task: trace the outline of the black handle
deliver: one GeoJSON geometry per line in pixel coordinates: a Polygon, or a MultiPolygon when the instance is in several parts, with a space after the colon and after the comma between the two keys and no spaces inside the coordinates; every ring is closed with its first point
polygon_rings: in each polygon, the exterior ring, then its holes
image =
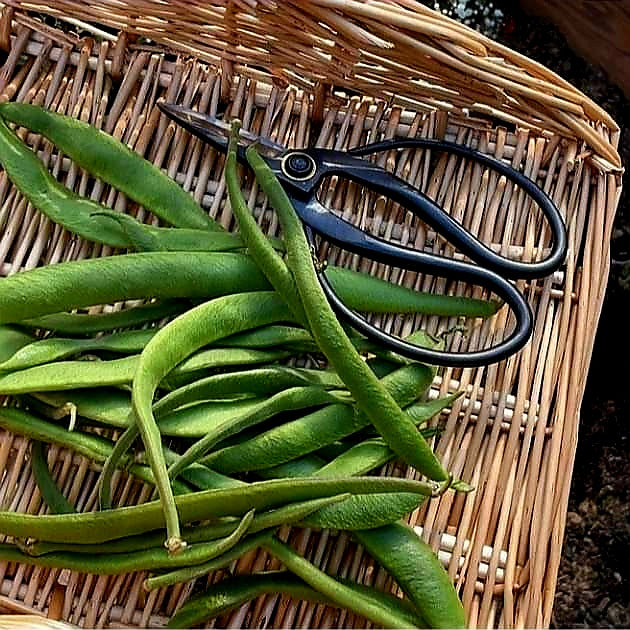
{"type": "MultiPolygon", "coordinates": [[[[508,278],[520,278],[527,279],[545,277],[560,267],[565,260],[567,249],[567,240],[564,222],[557,208],[545,193],[531,180],[508,165],[468,147],[442,141],[415,139],[382,142],[364,146],[345,154],[337,151],[314,149],[308,151],[317,164],[317,179],[319,183],[324,176],[335,174],[345,177],[393,200],[423,220],[473,261],[508,278]],[[541,209],[549,224],[552,238],[551,252],[543,261],[525,262],[508,259],[496,253],[481,242],[424,194],[403,180],[359,156],[392,149],[416,147],[433,148],[467,157],[502,174],[523,189],[541,209]]],[[[310,223],[309,218],[305,217],[306,222],[310,223]]],[[[312,187],[310,193],[315,195],[312,187]]]]}
{"type": "MultiPolygon", "coordinates": [[[[368,338],[406,357],[436,365],[456,367],[473,367],[491,364],[500,361],[521,349],[530,338],[533,328],[533,316],[530,308],[524,297],[511,283],[494,272],[469,263],[448,259],[430,254],[396,246],[371,236],[329,213],[323,213],[319,217],[334,218],[345,224],[346,234],[353,232],[362,235],[362,246],[359,251],[347,240],[343,241],[345,248],[356,253],[364,254],[369,250],[368,257],[390,265],[392,261],[388,248],[395,250],[396,265],[409,270],[427,272],[437,276],[466,281],[487,288],[502,298],[515,315],[516,326],[509,337],[491,348],[463,353],[433,350],[406,342],[374,326],[363,317],[346,306],[336,293],[323,272],[318,274],[321,285],[333,309],[343,319],[368,338]],[[366,245],[371,239],[376,249],[366,250],[366,245]]],[[[306,233],[310,243],[315,244],[311,227],[306,227],[306,233]]],[[[317,200],[311,200],[310,206],[318,204],[317,200]]],[[[330,238],[333,243],[340,244],[335,238],[330,238]]],[[[326,231],[321,234],[331,233],[326,231]]]]}

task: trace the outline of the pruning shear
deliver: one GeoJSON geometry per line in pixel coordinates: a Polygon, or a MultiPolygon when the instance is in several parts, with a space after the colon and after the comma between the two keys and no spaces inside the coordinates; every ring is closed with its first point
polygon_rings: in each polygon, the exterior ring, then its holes
{"type": "MultiPolygon", "coordinates": [[[[341,301],[323,272],[318,272],[320,283],[336,314],[368,338],[403,356],[436,365],[471,367],[495,363],[520,350],[530,338],[533,328],[533,314],[525,298],[509,280],[542,278],[554,272],[564,263],[567,249],[566,229],[559,211],[546,194],[530,179],[504,163],[466,146],[444,141],[424,139],[396,139],[373,143],[345,151],[315,148],[289,149],[269,139],[242,130],[236,154],[238,161],[247,166],[245,154],[247,145],[256,142],[263,157],[283,186],[303,224],[309,241],[314,245],[314,233],[343,249],[389,265],[483,286],[498,295],[514,313],[517,325],[509,336],[493,347],[462,353],[429,349],[406,342],[376,327],[341,301]],[[539,206],[549,225],[552,241],[550,252],[544,260],[525,262],[509,259],[496,253],[475,237],[432,200],[411,185],[364,157],[383,151],[415,148],[434,149],[471,159],[505,177],[519,187],[539,206]],[[394,244],[371,234],[341,218],[321,204],[316,194],[324,178],[338,174],[396,202],[429,225],[473,262],[460,261],[394,244]]],[[[230,125],[224,121],[175,104],[160,103],[159,107],[165,114],[194,135],[223,153],[227,152],[230,125]]]]}

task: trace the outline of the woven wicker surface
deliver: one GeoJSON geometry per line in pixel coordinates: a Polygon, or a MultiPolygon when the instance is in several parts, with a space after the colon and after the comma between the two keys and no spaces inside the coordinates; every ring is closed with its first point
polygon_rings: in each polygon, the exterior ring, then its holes
{"type": "MultiPolygon", "coordinates": [[[[222,161],[164,118],[155,105],[158,97],[241,118],[250,128],[293,146],[349,147],[394,135],[443,137],[472,145],[509,163],[538,181],[560,208],[567,221],[570,247],[566,268],[547,280],[521,283],[537,317],[533,341],[518,355],[486,369],[441,369],[432,387],[432,397],[463,388],[466,393],[442,419],[447,425],[436,448],[448,468],[477,488],[467,496],[447,494],[410,516],[441,555],[462,596],[472,627],[549,625],[576,442],[579,409],[607,276],[609,237],[620,188],[617,126],[599,107],[546,69],[409,0],[395,4],[323,1],[305,3],[244,2],[224,3],[155,3],[55,2],[54,7],[16,2],[3,12],[0,39],[8,53],[0,77],[0,98],[39,103],[90,122],[110,132],[168,171],[227,227],[234,227],[222,182],[222,161]],[[89,29],[95,37],[82,39],[53,29],[20,11],[21,7],[71,19],[69,28],[89,29]]],[[[0,602],[7,611],[40,613],[86,626],[159,626],[190,593],[193,584],[146,593],[141,588],[142,575],[98,577],[10,565],[0,567],[0,602]]],[[[432,160],[421,151],[383,156],[382,163],[433,197],[462,222],[494,246],[526,260],[541,256],[548,238],[535,211],[503,181],[455,159],[432,160]]],[[[23,201],[1,174],[0,265],[3,274],[68,259],[112,254],[107,248],[79,241],[48,222],[23,201]]],[[[451,255],[449,248],[382,199],[357,198],[348,186],[326,200],[345,215],[404,244],[451,255]]],[[[267,596],[221,620],[231,627],[364,627],[364,621],[337,611],[267,596]]],[[[320,566],[384,588],[392,587],[386,575],[346,536],[298,530],[292,533],[293,544],[320,566]]],[[[43,508],[29,471],[27,441],[5,433],[0,443],[2,509],[37,512],[43,508]]],[[[54,450],[55,473],[65,492],[83,511],[94,508],[96,471],[85,460],[54,450]]],[[[37,144],[53,173],[78,191],[147,219],[146,214],[106,187],[94,183],[42,144],[37,144]]],[[[408,286],[463,292],[466,286],[343,259],[408,286]]],[[[503,311],[492,322],[450,342],[462,348],[500,338],[511,325],[503,311]]],[[[121,477],[118,498],[121,505],[147,500],[148,489],[121,477]]],[[[262,553],[243,558],[234,570],[246,571],[274,565],[262,553]]],[[[393,317],[385,323],[396,332],[408,331],[417,321],[393,317]]],[[[276,232],[275,218],[263,208],[255,210],[266,231],[276,232]]],[[[431,331],[449,323],[423,321],[431,331]]],[[[339,252],[330,250],[328,259],[339,261],[339,252]]],[[[396,474],[414,474],[392,466],[396,474]]]]}

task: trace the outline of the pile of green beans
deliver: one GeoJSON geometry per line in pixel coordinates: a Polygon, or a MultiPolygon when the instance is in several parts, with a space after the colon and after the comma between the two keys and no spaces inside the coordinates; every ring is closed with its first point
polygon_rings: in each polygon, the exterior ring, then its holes
{"type": "MultiPolygon", "coordinates": [[[[148,590],[202,577],[260,546],[279,559],[287,571],[228,578],[184,604],[170,620],[169,627],[190,627],[222,614],[264,593],[272,592],[346,608],[382,627],[465,627],[465,614],[450,580],[434,554],[401,520],[427,500],[449,490],[471,490],[442,467],[428,441],[440,432],[431,421],[459,395],[426,400],[436,369],[399,356],[342,327],[322,294],[302,227],[279,183],[253,147],[246,154],[257,181],[278,214],[284,238],[266,238],[245,204],[236,167],[237,122],[233,128],[224,176],[239,234],[224,232],[189,195],[161,171],[109,135],[82,122],[28,104],[0,103],[0,163],[14,185],[35,208],[80,237],[125,250],[108,257],[60,263],[15,274],[0,280],[0,395],[11,397],[0,408],[0,428],[30,439],[32,473],[49,513],[41,515],[0,512],[0,534],[9,537],[0,547],[0,560],[108,575],[143,570],[151,572],[144,585],[148,590]],[[321,572],[278,537],[286,525],[348,531],[387,569],[406,595],[405,600],[321,572]],[[47,138],[79,166],[127,195],[168,225],[151,226],[75,194],[55,180],[9,125],[23,126],[47,138]],[[72,451],[90,460],[100,473],[98,510],[80,514],[59,488],[48,461],[47,444],[72,451]],[[112,482],[117,469],[155,487],[155,497],[143,505],[117,507],[118,489],[112,482]],[[383,465],[398,458],[425,476],[421,481],[375,475],[383,465]],[[88,308],[141,300],[133,306],[93,314],[88,308]],[[318,369],[296,367],[307,358],[319,362],[318,369]]],[[[495,302],[420,293],[333,265],[325,273],[347,305],[360,311],[412,313],[465,317],[490,317],[501,306],[495,302]]],[[[418,330],[409,340],[436,348],[441,342],[418,330]]]]}

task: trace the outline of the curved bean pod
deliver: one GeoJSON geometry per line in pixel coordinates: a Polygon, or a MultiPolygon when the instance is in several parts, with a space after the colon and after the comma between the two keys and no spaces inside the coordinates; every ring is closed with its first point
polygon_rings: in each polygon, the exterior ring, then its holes
{"type": "Polygon", "coordinates": [[[21,348],[8,359],[0,364],[0,371],[7,371],[18,370],[62,359],[85,352],[108,351],[123,354],[133,354],[141,352],[145,345],[156,333],[155,329],[139,330],[125,331],[95,338],[83,339],[52,337],[35,341],[21,348]]]}
{"type": "MultiPolygon", "coordinates": [[[[167,628],[190,628],[237,608],[247,602],[265,594],[283,594],[299,600],[304,600],[334,606],[340,605],[289,572],[275,571],[230,577],[212,585],[209,589],[187,601],[168,622],[167,628]]],[[[422,627],[419,616],[400,599],[395,596],[364,585],[340,579],[339,582],[362,598],[374,601],[375,605],[387,610],[395,610],[397,615],[404,621],[407,628],[422,627]]]]}
{"type": "MultiPolygon", "coordinates": [[[[346,478],[306,478],[263,481],[232,488],[195,492],[176,497],[181,522],[186,523],[226,516],[241,516],[252,509],[261,511],[290,502],[303,501],[346,493],[363,494],[402,492],[414,493],[424,496],[432,496],[444,490],[446,485],[396,478],[364,477],[346,478]]],[[[118,508],[101,512],[55,515],[37,515],[0,511],[0,532],[6,535],[21,538],[31,537],[48,542],[72,542],[79,539],[86,543],[97,543],[158,529],[165,525],[164,516],[159,500],[141,505],[118,508]]]]}
{"type": "Polygon", "coordinates": [[[115,247],[126,247],[127,239],[120,227],[112,222],[105,222],[90,215],[102,208],[101,204],[78,195],[57,181],[51,174],[34,152],[13,133],[4,121],[0,117],[0,163],[11,181],[22,194],[37,209],[54,221],[74,233],[79,234],[89,240],[94,240],[115,247]]]}
{"type": "Polygon", "coordinates": [[[112,136],[82,121],[56,113],[41,107],[23,103],[5,102],[0,105],[0,116],[46,137],[79,166],[118,189],[168,223],[178,227],[222,231],[222,227],[209,217],[190,195],[158,168],[112,136]]]}
{"type": "Polygon", "coordinates": [[[236,544],[246,531],[254,512],[250,511],[243,518],[241,522],[228,537],[219,540],[191,545],[184,554],[173,556],[164,549],[159,547],[118,554],[103,553],[98,555],[78,554],[60,551],[33,556],[18,550],[14,545],[0,543],[0,560],[51,568],[60,568],[100,575],[115,575],[144,570],[169,569],[184,567],[203,563],[224,553],[236,544]]]}
{"type": "Polygon", "coordinates": [[[277,211],[285,236],[287,263],[295,278],[312,333],[319,346],[355,398],[357,405],[366,415],[388,444],[405,462],[430,478],[440,481],[448,480],[449,476],[424,438],[420,435],[411,421],[402,411],[392,396],[383,387],[353,346],[330,306],[317,277],[310,248],[301,223],[284,190],[272,171],[251,146],[247,152],[248,162],[255,172],[258,181],[277,211]]]}
{"type": "MultiPolygon", "coordinates": [[[[217,443],[243,430],[254,426],[267,419],[283,412],[335,403],[346,404],[341,393],[335,393],[316,386],[306,386],[286,389],[268,398],[245,414],[231,414],[230,418],[211,429],[199,440],[185,451],[178,460],[169,467],[168,472],[170,478],[174,479],[179,472],[208,452],[217,443]]],[[[348,404],[352,402],[349,397],[345,397],[348,404]]]]}
{"type": "Polygon", "coordinates": [[[248,535],[227,552],[205,563],[172,571],[149,577],[143,583],[144,588],[149,591],[166,586],[189,581],[201,577],[207,576],[211,572],[226,567],[249,552],[259,547],[263,541],[268,539],[274,534],[275,528],[263,531],[256,534],[248,535]]]}
{"type": "Polygon", "coordinates": [[[90,314],[80,313],[55,313],[39,317],[20,320],[20,326],[43,329],[66,335],[84,336],[100,332],[133,327],[156,321],[180,313],[188,308],[186,304],[175,300],[149,303],[143,305],[126,308],[119,311],[90,314]]]}
{"type": "Polygon", "coordinates": [[[291,317],[285,303],[273,292],[255,292],[222,297],[203,304],[188,311],[169,323],[156,334],[143,350],[133,379],[132,390],[132,406],[138,430],[146,447],[148,461],[155,476],[157,486],[164,510],[167,527],[167,549],[176,554],[184,544],[180,536],[179,521],[161,444],[161,437],[152,409],[154,395],[162,379],[179,363],[203,346],[234,333],[282,320],[289,321],[291,317]]]}
{"type": "MultiPolygon", "coordinates": [[[[72,543],[52,543],[36,541],[25,545],[25,551],[31,555],[42,555],[53,552],[64,551],[76,554],[125,553],[162,546],[163,538],[162,532],[149,532],[145,534],[121,538],[98,544],[72,543]]],[[[351,495],[342,494],[301,502],[289,503],[278,508],[256,513],[251,521],[247,532],[248,538],[253,534],[271,530],[281,526],[297,523],[310,514],[330,505],[343,501],[351,495]]],[[[187,539],[191,544],[211,541],[230,535],[238,523],[238,519],[226,518],[213,523],[184,528],[187,539]]]]}
{"type": "Polygon", "coordinates": [[[408,615],[400,615],[397,608],[383,606],[383,600],[374,600],[357,589],[351,588],[328,575],[303,558],[288,545],[283,543],[275,537],[263,542],[263,547],[279,559],[286,568],[299,577],[313,588],[340,606],[349,609],[371,621],[379,627],[392,628],[409,628],[409,620],[408,615]]]}
{"type": "Polygon", "coordinates": [[[341,389],[344,385],[334,372],[326,370],[316,370],[273,365],[251,370],[212,375],[183,386],[168,393],[158,400],[153,406],[154,413],[162,415],[179,407],[200,400],[214,400],[232,397],[237,394],[267,395],[274,394],[289,387],[316,385],[327,388],[341,389]]]}
{"type": "Polygon", "coordinates": [[[395,523],[382,528],[353,532],[358,541],[391,575],[410,599],[431,628],[466,628],[466,620],[463,607],[450,579],[433,550],[407,524],[395,523]]]}

